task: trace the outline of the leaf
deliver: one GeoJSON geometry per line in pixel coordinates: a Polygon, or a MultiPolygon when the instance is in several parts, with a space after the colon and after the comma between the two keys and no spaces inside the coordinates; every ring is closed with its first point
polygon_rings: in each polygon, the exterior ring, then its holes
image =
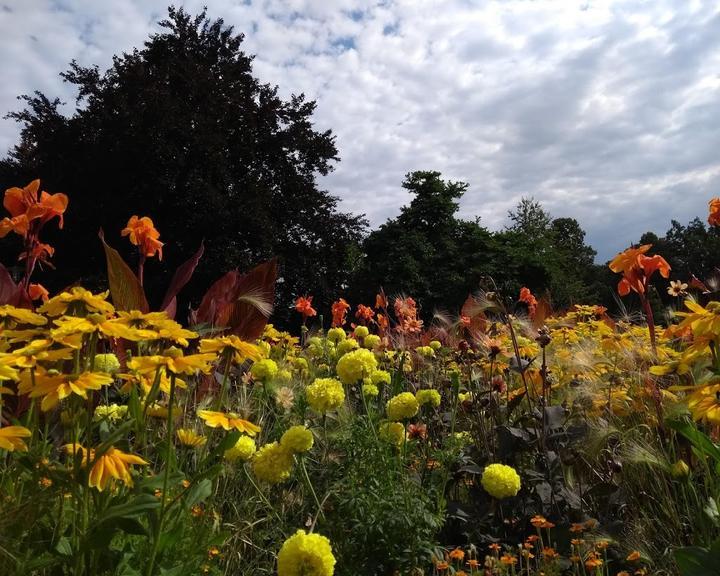
{"type": "Polygon", "coordinates": [[[692,445],[704,454],[714,459],[716,464],[720,464],[720,449],[713,443],[711,439],[702,432],[692,423],[687,420],[671,420],[667,422],[668,426],[682,435],[690,441],[692,445]]]}
{"type": "Polygon", "coordinates": [[[150,510],[156,509],[160,507],[160,501],[155,496],[148,494],[140,494],[124,503],[111,506],[102,512],[97,518],[95,522],[95,527],[114,518],[130,518],[139,516],[150,510]]]}
{"type": "Polygon", "coordinates": [[[68,537],[64,536],[58,540],[58,542],[55,547],[55,551],[59,554],[63,556],[72,556],[72,546],[68,537]]]}
{"type": "Polygon", "coordinates": [[[32,309],[32,304],[29,297],[23,288],[14,282],[8,270],[0,263],[0,305],[11,305],[20,308],[32,309]]]}
{"type": "Polygon", "coordinates": [[[535,330],[541,328],[544,324],[546,319],[552,315],[552,309],[550,304],[547,299],[541,298],[537,303],[535,312],[532,318],[532,325],[535,330]]]}
{"type": "Polygon", "coordinates": [[[179,292],[190,280],[204,252],[204,242],[201,242],[200,246],[196,253],[189,259],[177,268],[176,272],[173,276],[160,308],[160,310],[167,311],[170,317],[174,319],[175,311],[170,314],[170,308],[174,300],[176,305],[176,297],[179,292]]]}
{"type": "Polygon", "coordinates": [[[470,324],[467,328],[473,338],[478,338],[480,333],[486,333],[488,323],[487,318],[480,303],[476,299],[473,295],[468,295],[461,309],[460,314],[470,319],[470,324]]]}
{"type": "Polygon", "coordinates": [[[195,505],[205,500],[212,494],[213,488],[212,481],[206,478],[196,483],[189,488],[185,496],[185,507],[189,510],[195,505]]]}
{"type": "Polygon", "coordinates": [[[681,576],[720,576],[720,558],[717,554],[713,554],[707,549],[693,546],[676,549],[673,554],[681,576]]]}
{"type": "Polygon", "coordinates": [[[117,251],[111,247],[105,242],[104,233],[101,228],[98,234],[103,244],[106,257],[109,286],[115,308],[122,311],[139,310],[144,313],[149,312],[149,306],[143,289],[136,275],[125,262],[117,251]]]}

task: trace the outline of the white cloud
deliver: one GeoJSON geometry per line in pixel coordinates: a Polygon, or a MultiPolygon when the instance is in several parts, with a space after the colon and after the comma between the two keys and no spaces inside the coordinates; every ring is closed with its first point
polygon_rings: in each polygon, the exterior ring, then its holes
{"type": "MultiPolygon", "coordinates": [[[[321,185],[342,198],[344,209],[367,213],[374,226],[395,215],[408,199],[400,184],[406,172],[419,169],[438,169],[447,178],[471,183],[461,207],[465,217],[479,216],[494,229],[504,225],[507,212],[524,195],[534,195],[556,216],[576,216],[601,255],[607,258],[650,228],[662,234],[673,217],[682,221],[705,213],[706,203],[720,182],[720,134],[716,129],[720,114],[720,14],[713,3],[681,0],[629,0],[576,2],[555,0],[470,2],[325,0],[269,0],[264,2],[231,0],[191,0],[181,3],[194,13],[207,3],[211,17],[220,17],[246,34],[245,50],[256,55],[255,72],[263,81],[278,84],[283,95],[302,92],[318,101],[316,126],[335,131],[342,161],[321,185]]],[[[5,77],[0,89],[0,110],[17,109],[16,94],[38,90],[73,101],[58,75],[71,59],[107,68],[114,54],[141,44],[165,12],[165,1],[119,0],[0,0],[1,59],[5,77]]],[[[18,132],[10,120],[0,122],[0,150],[12,145],[18,132]]]]}

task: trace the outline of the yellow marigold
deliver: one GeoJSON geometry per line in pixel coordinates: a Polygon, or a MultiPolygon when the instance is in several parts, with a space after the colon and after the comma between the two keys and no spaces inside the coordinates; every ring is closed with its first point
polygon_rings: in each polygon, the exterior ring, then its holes
{"type": "Polygon", "coordinates": [[[252,461],[253,472],[259,479],[269,483],[274,484],[282,482],[289,478],[292,467],[293,459],[292,454],[277,442],[273,442],[262,446],[256,453],[252,461]]]}
{"type": "Polygon", "coordinates": [[[379,437],[384,440],[397,445],[401,445],[406,437],[406,433],[404,425],[399,422],[382,422],[379,427],[379,437]]]}
{"type": "Polygon", "coordinates": [[[391,420],[397,421],[411,418],[417,414],[419,407],[416,397],[411,392],[403,392],[388,400],[386,407],[387,416],[391,420]]]}
{"type": "Polygon", "coordinates": [[[346,354],[359,348],[358,340],[352,339],[346,339],[337,343],[336,347],[337,355],[342,356],[346,354]]]}
{"type": "Polygon", "coordinates": [[[99,405],[95,408],[94,415],[94,420],[99,421],[106,420],[112,422],[117,422],[123,419],[127,415],[128,407],[127,405],[119,405],[114,403],[109,405],[99,405]]]}
{"type": "Polygon", "coordinates": [[[297,453],[309,451],[312,448],[314,441],[312,432],[302,425],[296,425],[288,429],[282,436],[280,442],[281,446],[290,452],[297,453]]]}
{"type": "Polygon", "coordinates": [[[27,444],[21,439],[31,437],[31,431],[24,427],[20,426],[7,426],[9,427],[0,428],[0,449],[11,451],[27,451],[27,444]]]}
{"type": "Polygon", "coordinates": [[[419,405],[422,406],[428,404],[433,407],[439,407],[441,402],[441,398],[440,394],[437,390],[433,389],[425,389],[416,391],[416,399],[419,405]]]}
{"type": "Polygon", "coordinates": [[[421,346],[416,348],[416,352],[421,356],[428,358],[431,358],[435,356],[435,351],[432,347],[428,346],[421,346]]]}
{"type": "Polygon", "coordinates": [[[369,335],[369,329],[365,326],[360,325],[362,326],[357,326],[354,330],[354,335],[358,340],[362,340],[369,335]]]}
{"type": "Polygon", "coordinates": [[[328,340],[336,344],[346,339],[346,334],[343,328],[339,327],[335,327],[328,330],[327,337],[328,340]]]}
{"type": "Polygon", "coordinates": [[[336,561],[332,553],[330,542],[326,537],[318,534],[307,534],[302,530],[298,530],[296,534],[287,539],[283,544],[278,555],[278,576],[333,576],[336,561]]]}
{"type": "Polygon", "coordinates": [[[364,348],[355,350],[344,355],[339,359],[336,367],[336,371],[341,381],[346,384],[353,384],[367,376],[369,376],[377,369],[377,360],[374,354],[370,351],[364,348]]]}
{"type": "Polygon", "coordinates": [[[363,339],[363,347],[369,349],[373,349],[378,347],[382,342],[380,335],[370,334],[363,339]]]}
{"type": "Polygon", "coordinates": [[[324,413],[337,408],[342,405],[345,399],[345,394],[342,384],[338,380],[331,378],[319,378],[306,388],[306,396],[308,403],[312,409],[320,413],[324,413]]]}
{"type": "Polygon", "coordinates": [[[434,350],[438,350],[442,347],[442,343],[440,341],[436,340],[433,340],[429,342],[429,346],[434,350]]]}
{"type": "Polygon", "coordinates": [[[378,387],[366,378],[363,384],[362,389],[362,395],[369,397],[376,397],[379,395],[379,391],[378,387]]]}
{"type": "Polygon", "coordinates": [[[96,354],[94,360],[94,366],[96,370],[107,373],[112,374],[116,372],[121,368],[120,363],[116,355],[112,353],[105,354],[96,354]]]}
{"type": "Polygon", "coordinates": [[[498,499],[508,498],[516,495],[520,489],[521,485],[521,480],[515,469],[509,466],[495,463],[487,466],[483,472],[481,482],[484,489],[492,496],[498,499]]]}
{"type": "Polygon", "coordinates": [[[373,384],[377,386],[381,384],[385,384],[389,385],[391,381],[391,377],[390,373],[384,370],[376,370],[372,372],[370,377],[373,384]]]}
{"type": "Polygon", "coordinates": [[[204,436],[197,434],[193,429],[187,429],[181,428],[176,431],[176,435],[179,441],[182,445],[195,448],[196,447],[200,447],[206,444],[207,438],[204,436]]]}
{"type": "Polygon", "coordinates": [[[253,363],[250,371],[253,377],[257,380],[264,382],[272,380],[278,372],[278,367],[276,361],[269,359],[263,359],[253,363]]]}
{"type": "Polygon", "coordinates": [[[239,460],[246,461],[253,457],[256,451],[256,442],[250,437],[243,434],[238,440],[234,446],[224,452],[224,457],[226,460],[233,461],[239,460]]]}

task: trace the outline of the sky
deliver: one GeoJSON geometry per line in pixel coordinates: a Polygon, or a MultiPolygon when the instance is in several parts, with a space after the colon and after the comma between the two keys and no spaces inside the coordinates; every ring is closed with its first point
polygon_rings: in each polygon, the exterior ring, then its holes
{"type": "MultiPolygon", "coordinates": [[[[576,217],[603,262],[650,230],[663,235],[673,218],[685,224],[695,216],[706,217],[708,200],[720,192],[720,5],[711,0],[441,0],[263,0],[178,0],[174,3],[196,14],[206,4],[210,18],[222,18],[245,36],[244,51],[255,55],[254,73],[261,81],[278,85],[281,96],[302,93],[317,101],[315,128],[333,131],[341,160],[331,174],[319,180],[320,186],[340,198],[342,210],[366,214],[373,228],[396,216],[411,197],[400,187],[406,173],[416,170],[438,170],[445,179],[469,183],[459,214],[497,231],[508,224],[507,213],[524,197],[534,197],[555,217],[576,217]]],[[[0,0],[0,66],[0,114],[20,108],[17,95],[38,90],[67,102],[63,112],[73,113],[75,96],[59,75],[73,58],[83,65],[110,66],[113,55],[142,45],[166,13],[169,0],[0,0]]],[[[18,129],[14,122],[3,118],[0,122],[0,156],[16,142],[18,129]]]]}

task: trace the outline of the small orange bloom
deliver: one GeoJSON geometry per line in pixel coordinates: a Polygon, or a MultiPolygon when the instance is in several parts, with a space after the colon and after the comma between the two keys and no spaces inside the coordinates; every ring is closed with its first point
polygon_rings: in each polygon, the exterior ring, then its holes
{"type": "Polygon", "coordinates": [[[635,550],[634,550],[627,556],[626,560],[629,561],[636,561],[640,559],[641,555],[639,551],[635,550]]]}
{"type": "Polygon", "coordinates": [[[465,552],[461,549],[459,547],[452,550],[449,554],[450,559],[462,561],[463,560],[465,556],[465,552]]]}
{"type": "Polygon", "coordinates": [[[495,552],[497,552],[501,550],[501,546],[500,545],[496,543],[493,543],[489,545],[489,549],[495,552]]]}
{"type": "Polygon", "coordinates": [[[480,563],[479,562],[477,559],[471,559],[467,560],[467,565],[472,569],[478,568],[480,563]]]}
{"type": "Polygon", "coordinates": [[[34,301],[37,300],[42,300],[43,302],[47,302],[49,298],[49,294],[48,290],[44,288],[41,284],[31,283],[28,290],[30,298],[34,301]]]}
{"type": "Polygon", "coordinates": [[[445,571],[449,569],[450,567],[449,563],[445,561],[436,561],[435,566],[437,571],[445,571]]]}
{"type": "Polygon", "coordinates": [[[520,291],[519,301],[527,304],[528,308],[528,313],[532,318],[535,314],[538,301],[535,297],[527,287],[522,287],[520,291]]]}
{"type": "Polygon", "coordinates": [[[355,316],[360,322],[365,323],[369,323],[372,319],[374,317],[375,313],[371,307],[360,304],[356,308],[355,316]]]}
{"type": "Polygon", "coordinates": [[[296,298],[295,307],[296,311],[300,313],[303,317],[305,319],[316,316],[317,312],[312,306],[312,302],[313,296],[296,298]]]}
{"type": "Polygon", "coordinates": [[[162,258],[162,248],[164,244],[159,241],[160,232],[154,226],[153,222],[148,216],[140,217],[133,215],[128,222],[126,227],[121,232],[121,236],[129,236],[129,239],[132,244],[138,246],[138,248],[145,257],[153,257],[157,252],[160,261],[162,258]]]}
{"type": "Polygon", "coordinates": [[[713,226],[720,225],[720,198],[713,198],[709,203],[709,210],[708,223],[713,226]]]}
{"type": "Polygon", "coordinates": [[[517,563],[517,558],[514,556],[507,554],[506,554],[501,557],[500,558],[500,562],[505,565],[513,565],[517,563]]]}
{"type": "Polygon", "coordinates": [[[537,528],[542,528],[543,526],[547,521],[542,515],[535,515],[530,521],[533,526],[537,528]]]}
{"type": "Polygon", "coordinates": [[[576,533],[583,532],[585,529],[584,525],[579,523],[573,523],[570,528],[570,532],[576,533]]]}
{"type": "Polygon", "coordinates": [[[350,306],[342,297],[339,300],[333,303],[331,307],[332,317],[332,327],[342,327],[346,322],[346,318],[347,312],[350,308],[350,306]]]}

